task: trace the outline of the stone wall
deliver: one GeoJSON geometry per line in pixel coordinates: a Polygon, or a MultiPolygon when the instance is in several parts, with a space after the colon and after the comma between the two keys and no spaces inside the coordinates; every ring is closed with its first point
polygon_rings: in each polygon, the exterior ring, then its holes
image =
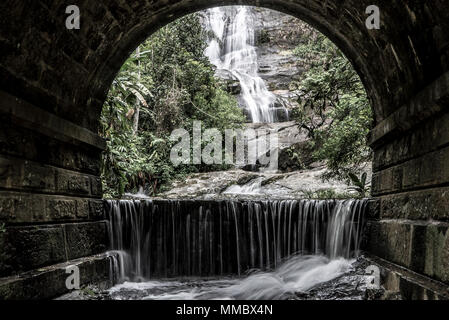
{"type": "Polygon", "coordinates": [[[93,281],[104,281],[109,279],[109,258],[95,256],[107,250],[107,232],[102,199],[102,188],[100,178],[100,157],[104,142],[95,134],[83,128],[49,113],[7,93],[0,91],[0,119],[2,126],[0,133],[0,226],[6,225],[0,232],[0,299],[13,299],[50,298],[66,292],[65,281],[65,267],[74,263],[80,267],[81,283],[87,284],[93,281]]]}
{"type": "Polygon", "coordinates": [[[416,272],[449,284],[449,187],[449,113],[447,99],[449,92],[449,75],[444,75],[417,95],[409,104],[405,105],[372,131],[372,144],[375,151],[373,182],[373,194],[378,200],[378,209],[375,219],[369,224],[367,249],[370,253],[416,272]]]}

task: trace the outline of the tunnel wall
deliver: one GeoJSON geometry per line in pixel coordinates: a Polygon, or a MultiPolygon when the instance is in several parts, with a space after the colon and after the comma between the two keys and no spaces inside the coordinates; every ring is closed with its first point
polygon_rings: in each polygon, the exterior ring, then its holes
{"type": "Polygon", "coordinates": [[[449,284],[448,205],[449,177],[448,120],[449,6],[445,1],[275,0],[242,1],[224,0],[156,0],[76,1],[54,0],[2,0],[0,4],[0,188],[0,223],[6,223],[6,231],[0,233],[0,279],[102,252],[106,249],[106,230],[101,202],[100,159],[105,143],[97,134],[101,107],[113,79],[128,56],[145,38],[165,24],[185,14],[216,5],[235,4],[259,5],[291,14],[313,25],[334,41],[351,61],[361,77],[374,110],[376,123],[371,136],[371,144],[375,153],[373,184],[373,194],[378,200],[377,209],[370,224],[369,239],[365,248],[372,254],[449,284]],[[381,9],[381,30],[368,30],[365,26],[365,7],[376,3],[381,9]],[[81,12],[81,30],[65,29],[66,6],[77,4],[81,12]]]}
{"type": "Polygon", "coordinates": [[[0,96],[0,119],[2,126],[0,133],[0,299],[33,299],[52,298],[67,292],[65,268],[69,265],[79,266],[81,284],[98,283],[109,280],[109,257],[99,255],[107,250],[107,233],[103,207],[100,173],[100,158],[104,143],[96,134],[1,91],[0,96]],[[4,230],[2,223],[7,224],[4,230]]]}
{"type": "MultiPolygon", "coordinates": [[[[6,230],[0,230],[0,279],[0,298],[11,295],[7,278],[45,267],[101,253],[106,250],[107,242],[106,224],[103,220],[103,208],[101,184],[99,177],[101,149],[104,143],[93,134],[80,127],[56,117],[4,92],[0,92],[1,109],[10,113],[0,113],[1,128],[0,133],[0,224],[6,223],[6,230]]],[[[44,288],[64,287],[65,280],[55,285],[53,277],[43,277],[44,288]]],[[[90,264],[94,267],[104,265],[104,261],[95,258],[90,264]]],[[[93,268],[82,268],[86,273],[93,268]]]]}
{"type": "Polygon", "coordinates": [[[443,282],[449,284],[449,169],[449,115],[448,108],[449,74],[445,74],[379,125],[372,131],[371,142],[375,152],[373,167],[374,171],[372,184],[373,194],[377,199],[378,206],[374,219],[370,224],[368,232],[370,239],[367,245],[367,250],[377,256],[443,282]]]}

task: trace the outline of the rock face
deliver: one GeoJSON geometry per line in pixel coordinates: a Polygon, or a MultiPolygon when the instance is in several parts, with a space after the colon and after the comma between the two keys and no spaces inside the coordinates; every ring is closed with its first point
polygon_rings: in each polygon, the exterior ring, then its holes
{"type": "Polygon", "coordinates": [[[297,106],[297,96],[294,90],[291,86],[292,81],[300,80],[301,76],[305,70],[301,65],[299,57],[294,54],[295,49],[305,37],[305,33],[311,34],[318,33],[306,23],[292,16],[268,9],[254,7],[252,10],[255,20],[256,40],[259,69],[259,75],[266,83],[270,91],[277,97],[276,104],[276,108],[286,108],[288,111],[297,106]]]}
{"type": "MultiPolygon", "coordinates": [[[[447,171],[448,147],[448,78],[446,73],[449,69],[448,50],[449,35],[448,30],[449,5],[448,1],[397,1],[392,5],[384,5],[382,11],[382,28],[388,32],[369,32],[362,21],[366,19],[365,8],[373,2],[366,0],[329,1],[315,0],[295,0],[225,1],[221,0],[175,1],[160,0],[146,1],[78,1],[83,17],[79,33],[61,27],[61,11],[65,3],[53,1],[25,1],[5,0],[0,3],[1,21],[9,21],[0,30],[1,46],[2,126],[0,130],[1,153],[15,162],[22,160],[34,161],[50,169],[62,168],[80,173],[91,173],[95,179],[100,176],[99,164],[102,150],[95,144],[85,141],[96,141],[100,113],[108,87],[132,49],[153,30],[186,13],[220,4],[248,3],[271,7],[304,17],[322,26],[329,36],[341,44],[341,48],[356,65],[367,87],[376,117],[376,128],[371,139],[375,156],[374,168],[376,184],[372,191],[382,204],[396,198],[412,208],[419,199],[435,199],[430,210],[411,213],[403,207],[382,207],[379,218],[391,226],[383,226],[385,232],[377,233],[380,240],[371,242],[378,247],[393,241],[400,235],[394,226],[408,225],[412,231],[415,227],[411,221],[419,213],[421,219],[448,221],[447,199],[449,175],[440,173],[447,171]],[[26,106],[35,106],[32,112],[24,112],[26,106]],[[424,166],[417,171],[417,164],[424,166]]],[[[449,249],[436,241],[433,225],[427,227],[429,240],[425,242],[411,234],[406,239],[406,250],[410,256],[404,261],[393,253],[378,252],[381,258],[391,260],[406,268],[439,279],[444,278],[434,276],[432,269],[448,270],[449,249]],[[430,257],[425,265],[413,260],[425,255],[430,257]]],[[[33,177],[35,184],[3,187],[1,193],[6,198],[13,191],[20,195],[14,203],[20,209],[13,213],[22,223],[18,226],[36,225],[34,220],[28,220],[30,210],[27,202],[30,195],[57,199],[61,193],[57,190],[50,191],[33,177]]],[[[7,205],[0,214],[7,229],[11,229],[10,210],[7,205]]],[[[37,296],[43,296],[46,286],[41,282],[35,286],[37,296]]],[[[20,178],[22,170],[4,176],[11,179],[20,178]]],[[[73,200],[84,200],[85,194],[74,193],[73,200]]],[[[56,220],[38,221],[52,225],[56,220]]]]}
{"type": "MultiPolygon", "coordinates": [[[[254,166],[246,166],[226,171],[202,173],[195,174],[173,183],[169,191],[159,195],[160,198],[177,199],[219,199],[223,198],[254,199],[293,199],[316,198],[353,197],[358,195],[349,190],[349,185],[341,181],[333,180],[323,181],[322,176],[328,168],[322,163],[315,163],[312,155],[312,151],[308,149],[307,133],[299,128],[295,122],[291,122],[260,124],[246,124],[247,129],[254,129],[257,134],[255,139],[247,141],[248,144],[257,143],[257,139],[265,139],[265,135],[276,131],[278,135],[278,147],[269,151],[278,153],[278,161],[276,169],[269,166],[262,166],[258,163],[254,166]]],[[[372,174],[371,164],[367,163],[359,169],[363,172],[367,172],[369,182],[372,174]]]]}
{"type": "Polygon", "coordinates": [[[293,17],[273,10],[258,8],[252,8],[255,20],[256,40],[260,76],[266,81],[270,90],[276,94],[285,95],[289,89],[289,85],[292,80],[297,78],[301,75],[302,71],[298,66],[298,59],[293,52],[296,46],[298,46],[305,23],[293,17]]]}
{"type": "MultiPolygon", "coordinates": [[[[338,198],[343,197],[350,198],[358,195],[348,191],[349,186],[343,182],[334,180],[326,181],[321,181],[321,175],[325,172],[326,167],[317,163],[315,167],[309,170],[302,170],[289,173],[279,173],[251,172],[240,170],[233,170],[222,172],[215,172],[195,174],[185,179],[173,183],[171,190],[160,195],[161,198],[168,199],[227,199],[231,198],[246,199],[294,199],[317,198],[338,198]]],[[[371,169],[368,164],[364,170],[371,176],[371,169]]]]}
{"type": "Polygon", "coordinates": [[[276,133],[278,138],[278,145],[274,148],[270,146],[270,152],[274,152],[277,153],[278,161],[274,168],[264,166],[259,164],[255,166],[248,166],[242,169],[252,171],[265,171],[267,170],[283,172],[290,172],[295,170],[306,169],[313,162],[310,150],[307,150],[307,142],[308,138],[306,132],[298,127],[298,125],[293,121],[288,121],[288,122],[261,124],[247,124],[246,127],[255,131],[257,135],[255,139],[247,141],[248,145],[252,145],[257,146],[259,141],[264,139],[267,141],[270,139],[266,135],[276,133]],[[292,156],[292,151],[298,151],[301,155],[301,159],[309,159],[301,163],[300,159],[294,159],[292,156]]]}

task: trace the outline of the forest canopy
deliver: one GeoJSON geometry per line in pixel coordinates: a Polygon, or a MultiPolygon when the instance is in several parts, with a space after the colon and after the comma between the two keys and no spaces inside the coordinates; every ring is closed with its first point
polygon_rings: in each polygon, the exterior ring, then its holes
{"type": "Polygon", "coordinates": [[[305,30],[301,44],[296,47],[295,52],[301,66],[305,71],[302,75],[300,80],[291,83],[291,90],[297,92],[298,107],[293,110],[292,115],[302,129],[306,130],[310,139],[309,143],[314,151],[313,155],[316,161],[325,161],[327,168],[324,178],[336,178],[342,180],[351,180],[351,175],[358,175],[361,166],[372,160],[372,152],[367,143],[367,137],[373,123],[373,113],[363,85],[351,63],[337,47],[327,38],[310,27],[305,30]]]}

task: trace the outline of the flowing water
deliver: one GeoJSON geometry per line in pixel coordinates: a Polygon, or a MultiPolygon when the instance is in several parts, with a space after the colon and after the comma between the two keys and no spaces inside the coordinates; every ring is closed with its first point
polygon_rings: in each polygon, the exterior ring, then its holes
{"type": "Polygon", "coordinates": [[[188,278],[173,280],[168,279],[143,282],[125,282],[114,287],[109,291],[110,297],[116,300],[131,299],[154,300],[210,300],[214,299],[225,300],[278,300],[295,298],[296,292],[306,292],[318,284],[327,282],[350,272],[353,268],[353,261],[342,258],[332,260],[323,256],[294,256],[277,269],[271,272],[256,272],[243,278],[236,278],[226,277],[206,279],[188,279],[188,278]]]}
{"type": "Polygon", "coordinates": [[[107,208],[112,249],[113,271],[117,285],[109,291],[112,299],[284,299],[298,292],[304,292],[322,283],[335,279],[349,272],[358,253],[367,201],[363,200],[325,200],[233,201],[229,200],[215,201],[172,201],[168,200],[152,201],[123,200],[107,202],[107,208]]]}
{"type": "Polygon", "coordinates": [[[231,6],[229,7],[221,7],[210,9],[205,12],[205,28],[214,35],[210,38],[208,46],[205,53],[213,64],[217,67],[218,72],[231,75],[231,78],[238,80],[241,88],[240,100],[243,108],[247,110],[253,123],[270,123],[276,121],[276,110],[274,106],[277,97],[269,91],[264,81],[258,74],[258,57],[256,48],[254,18],[250,7],[242,6],[231,6]]]}
{"type": "Polygon", "coordinates": [[[150,199],[150,198],[145,192],[143,187],[141,185],[137,193],[125,193],[123,197],[127,199],[129,198],[134,199],[150,199]]]}
{"type": "Polygon", "coordinates": [[[265,178],[262,177],[255,179],[244,185],[233,185],[227,188],[223,193],[225,195],[260,195],[260,192],[264,179],[265,178]]]}

